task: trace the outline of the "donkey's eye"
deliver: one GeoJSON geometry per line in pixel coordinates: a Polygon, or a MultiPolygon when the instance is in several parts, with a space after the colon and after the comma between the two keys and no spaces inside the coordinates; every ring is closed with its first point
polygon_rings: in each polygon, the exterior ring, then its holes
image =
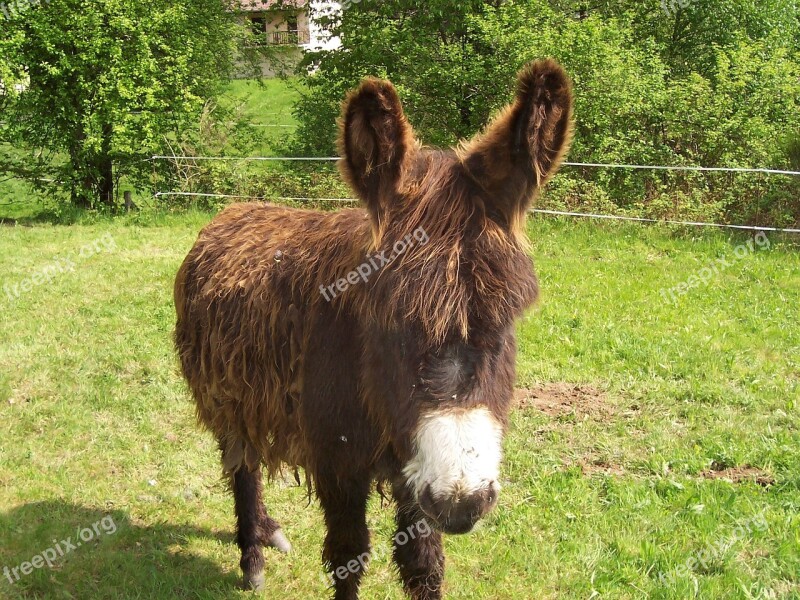
{"type": "Polygon", "coordinates": [[[477,351],[465,345],[460,345],[447,346],[429,355],[423,370],[421,379],[424,386],[432,395],[446,400],[457,399],[466,392],[474,378],[477,359],[477,351]]]}

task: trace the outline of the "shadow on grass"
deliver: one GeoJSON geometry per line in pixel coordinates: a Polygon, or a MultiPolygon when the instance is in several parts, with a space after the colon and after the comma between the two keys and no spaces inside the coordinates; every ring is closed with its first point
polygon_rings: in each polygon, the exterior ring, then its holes
{"type": "Polygon", "coordinates": [[[16,206],[17,210],[11,210],[7,207],[0,207],[0,226],[13,227],[30,227],[42,225],[58,225],[65,226],[74,225],[85,220],[88,216],[92,216],[92,211],[71,206],[67,204],[51,205],[26,203],[16,206]]]}
{"type": "Polygon", "coordinates": [[[56,501],[26,504],[0,516],[0,597],[11,599],[34,598],[240,598],[238,568],[225,573],[216,562],[193,553],[191,546],[201,544],[207,551],[210,545],[234,544],[233,535],[184,525],[161,524],[144,526],[134,524],[126,513],[120,510],[104,510],[56,501]],[[40,569],[34,563],[26,567],[29,574],[23,574],[20,564],[40,562],[40,569]],[[42,564],[49,554],[52,566],[42,564]]]}

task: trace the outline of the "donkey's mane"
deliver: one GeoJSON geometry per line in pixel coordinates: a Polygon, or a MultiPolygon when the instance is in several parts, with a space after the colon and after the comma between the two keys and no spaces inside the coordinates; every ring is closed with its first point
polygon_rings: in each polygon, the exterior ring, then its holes
{"type": "Polygon", "coordinates": [[[442,343],[447,337],[457,336],[467,340],[470,325],[481,325],[477,329],[501,330],[537,298],[537,284],[531,261],[515,236],[504,230],[500,223],[490,218],[481,197],[482,192],[469,177],[453,152],[421,149],[422,158],[426,166],[423,177],[406,176],[410,179],[403,193],[410,201],[400,203],[389,218],[385,219],[373,240],[376,249],[389,249],[410,232],[423,229],[431,241],[405,253],[370,285],[370,294],[358,298],[387,327],[398,322],[415,323],[433,346],[442,343]]]}

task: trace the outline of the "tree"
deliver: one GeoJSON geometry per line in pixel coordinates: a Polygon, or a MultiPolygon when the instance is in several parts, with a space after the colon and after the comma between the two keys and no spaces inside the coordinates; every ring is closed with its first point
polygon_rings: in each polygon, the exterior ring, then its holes
{"type": "Polygon", "coordinates": [[[742,40],[757,41],[768,41],[773,49],[790,45],[794,41],[795,51],[800,44],[800,9],[797,0],[660,0],[656,2],[642,2],[638,0],[549,0],[554,9],[565,14],[575,14],[583,11],[584,16],[623,20],[640,40],[653,40],[660,52],[661,56],[673,73],[683,75],[693,72],[712,78],[717,67],[717,49],[732,50],[739,46],[742,40]]]}
{"type": "MultiPolygon", "coordinates": [[[[294,150],[324,154],[332,152],[336,135],[334,124],[342,97],[367,74],[392,78],[424,143],[447,145],[474,134],[509,97],[518,67],[531,59],[553,56],[563,64],[575,83],[576,135],[570,157],[575,162],[761,167],[787,168],[798,155],[797,132],[800,128],[800,61],[797,54],[798,24],[795,0],[781,0],[683,0],[667,15],[657,3],[551,0],[469,1],[364,0],[327,19],[325,26],[342,40],[342,49],[310,56],[305,95],[295,108],[300,124],[294,150]]],[[[632,210],[637,214],[792,221],[800,218],[800,207],[787,180],[771,180],[767,186],[746,177],[740,178],[658,171],[585,169],[568,171],[549,189],[558,206],[632,210]]]]}
{"type": "Polygon", "coordinates": [[[54,0],[11,13],[0,31],[0,76],[4,83],[1,99],[0,143],[8,144],[0,168],[42,186],[42,177],[56,181],[49,186],[68,191],[73,203],[83,206],[114,203],[115,181],[124,176],[143,178],[148,170],[142,159],[165,148],[169,141],[194,125],[207,98],[214,96],[231,73],[240,30],[222,0],[54,0]],[[5,81],[23,84],[24,92],[7,85],[5,81]]]}
{"type": "Polygon", "coordinates": [[[426,2],[406,0],[364,0],[328,17],[324,24],[331,34],[342,38],[341,50],[313,53],[307,56],[305,66],[314,66],[313,74],[306,77],[307,93],[298,106],[301,123],[296,150],[326,154],[332,151],[335,135],[330,125],[338,114],[340,100],[364,75],[389,76],[404,96],[404,105],[422,136],[431,143],[444,144],[472,134],[483,124],[500,98],[486,96],[493,90],[492,51],[475,27],[475,21],[502,2],[498,0],[430,0],[426,2]]]}

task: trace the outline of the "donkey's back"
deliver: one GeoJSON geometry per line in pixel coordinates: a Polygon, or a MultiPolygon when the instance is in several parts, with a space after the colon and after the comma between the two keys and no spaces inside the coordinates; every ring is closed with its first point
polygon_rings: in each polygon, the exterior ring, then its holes
{"type": "Polygon", "coordinates": [[[225,471],[233,472],[245,463],[252,471],[262,459],[273,472],[282,462],[304,467],[306,452],[296,418],[302,386],[300,369],[304,343],[304,326],[310,313],[323,299],[318,287],[363,255],[370,234],[366,211],[356,210],[328,213],[251,203],[230,206],[203,229],[179,271],[174,290],[177,319],[175,338],[182,369],[194,396],[200,421],[215,433],[222,449],[225,471]]]}

